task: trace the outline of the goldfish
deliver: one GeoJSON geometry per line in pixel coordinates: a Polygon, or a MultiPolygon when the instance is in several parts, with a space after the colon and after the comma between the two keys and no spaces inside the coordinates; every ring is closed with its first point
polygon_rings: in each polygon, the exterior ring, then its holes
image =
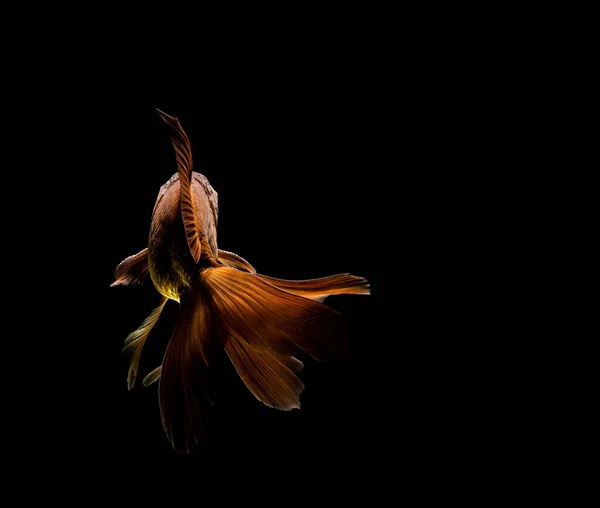
{"type": "Polygon", "coordinates": [[[211,353],[217,348],[223,349],[243,383],[256,399],[269,407],[287,411],[300,408],[300,395],[305,387],[298,375],[304,365],[300,358],[305,354],[321,362],[346,351],[347,333],[343,316],[322,302],[329,296],[346,294],[369,295],[370,287],[366,279],[346,273],[308,280],[285,280],[259,274],[251,264],[239,255],[219,248],[217,243],[218,195],[205,176],[193,170],[191,143],[177,118],[157,109],[157,113],[168,128],[170,140],[175,153],[177,171],[160,189],[152,213],[147,248],[125,259],[117,266],[113,286],[141,286],[149,277],[160,298],[159,304],[133,333],[127,336],[123,350],[129,357],[127,385],[130,391],[136,383],[142,350],[167,301],[178,301],[180,310],[161,364],[145,376],[142,382],[145,387],[158,382],[159,407],[163,428],[174,450],[186,454],[196,449],[203,433],[198,386],[207,374],[211,353]]]}

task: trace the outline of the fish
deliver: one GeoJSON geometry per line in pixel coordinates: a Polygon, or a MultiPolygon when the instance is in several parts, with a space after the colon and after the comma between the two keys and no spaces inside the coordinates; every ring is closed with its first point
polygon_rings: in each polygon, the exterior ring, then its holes
{"type": "Polygon", "coordinates": [[[219,248],[217,243],[218,195],[204,175],[193,170],[191,143],[178,118],[156,109],[168,130],[176,161],[177,171],[160,189],[153,209],[147,247],[118,264],[112,286],[141,286],[149,280],[160,296],[159,304],[133,333],[126,337],[123,352],[130,358],[126,385],[130,391],[137,381],[142,351],[167,302],[172,299],[179,304],[179,313],[161,363],[143,378],[142,385],[148,387],[157,381],[160,413],[165,434],[175,451],[185,454],[195,451],[203,436],[200,403],[207,374],[211,356],[217,349],[224,350],[242,382],[257,400],[269,407],[286,411],[300,408],[300,398],[304,385],[299,376],[307,356],[323,362],[346,352],[348,332],[344,316],[323,302],[330,295],[369,295],[371,287],[365,278],[344,273],[310,280],[284,280],[260,274],[248,261],[236,254],[219,248]]]}

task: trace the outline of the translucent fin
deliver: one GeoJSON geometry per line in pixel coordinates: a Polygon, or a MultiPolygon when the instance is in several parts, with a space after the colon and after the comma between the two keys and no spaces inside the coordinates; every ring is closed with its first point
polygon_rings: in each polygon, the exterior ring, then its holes
{"type": "Polygon", "coordinates": [[[348,274],[339,274],[322,278],[306,280],[286,280],[270,277],[263,275],[258,275],[261,279],[285,291],[317,301],[322,302],[327,296],[344,294],[369,295],[370,291],[369,285],[366,279],[348,274]]]}
{"type": "Polygon", "coordinates": [[[143,385],[144,387],[148,387],[159,379],[161,375],[162,365],[156,368],[144,377],[143,381],[143,385]]]}
{"type": "Polygon", "coordinates": [[[245,343],[233,338],[226,342],[225,347],[227,353],[242,380],[246,386],[256,398],[267,406],[282,410],[289,410],[300,407],[299,395],[305,387],[294,373],[278,355],[269,351],[256,352],[245,343]]]}
{"type": "Polygon", "coordinates": [[[344,321],[336,311],[324,305],[279,289],[263,280],[257,275],[239,271],[229,267],[207,268],[201,272],[201,282],[209,290],[212,303],[221,325],[229,336],[248,345],[257,352],[272,350],[279,354],[289,356],[300,350],[306,351],[316,359],[323,360],[330,356],[345,352],[346,338],[344,321]]]}
{"type": "Polygon", "coordinates": [[[181,310],[163,360],[159,385],[159,396],[161,416],[164,429],[174,449],[182,453],[188,453],[194,450],[202,432],[198,394],[201,383],[207,372],[207,355],[211,340],[211,319],[200,288],[194,286],[181,296],[181,310]]]}
{"type": "Polygon", "coordinates": [[[138,371],[140,356],[146,341],[151,331],[158,319],[167,300],[167,298],[161,295],[160,303],[135,331],[128,335],[125,341],[123,352],[131,355],[130,366],[128,373],[128,389],[131,390],[135,383],[138,371]]]}

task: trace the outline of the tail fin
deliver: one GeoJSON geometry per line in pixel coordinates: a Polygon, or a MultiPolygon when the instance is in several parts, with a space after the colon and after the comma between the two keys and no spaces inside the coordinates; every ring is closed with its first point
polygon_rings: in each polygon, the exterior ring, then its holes
{"type": "Polygon", "coordinates": [[[306,298],[281,290],[254,274],[227,267],[205,269],[200,276],[202,284],[208,289],[213,307],[223,329],[224,336],[228,336],[258,352],[273,352],[285,356],[290,356],[299,351],[304,351],[319,360],[324,360],[333,355],[345,352],[345,323],[339,314],[331,308],[306,298]]]}
{"type": "MultiPolygon", "coordinates": [[[[257,274],[261,279],[278,288],[291,293],[320,302],[323,302],[328,296],[345,294],[364,295],[370,295],[370,287],[368,281],[363,278],[344,273],[321,278],[305,280],[289,280],[279,279],[260,274],[257,274]]],[[[256,273],[256,270],[243,258],[237,254],[219,249],[219,261],[225,265],[245,272],[256,273]]]]}
{"type": "Polygon", "coordinates": [[[161,416],[164,429],[173,447],[181,453],[188,453],[194,450],[202,433],[198,395],[201,381],[206,377],[208,363],[207,358],[209,349],[215,335],[204,289],[195,284],[187,292],[182,294],[180,300],[181,305],[180,313],[163,359],[162,368],[152,371],[156,377],[160,376],[159,397],[161,416]]]}
{"type": "Polygon", "coordinates": [[[243,382],[253,395],[267,406],[282,410],[300,408],[299,396],[305,387],[295,373],[303,368],[303,363],[291,355],[298,351],[305,351],[319,360],[345,350],[343,321],[338,313],[326,306],[281,290],[265,281],[261,276],[227,267],[206,269],[201,275],[202,282],[209,291],[213,309],[220,321],[226,352],[243,382]]]}
{"type": "Polygon", "coordinates": [[[274,278],[263,275],[258,275],[261,279],[285,291],[317,301],[322,302],[327,296],[345,294],[370,295],[370,290],[369,285],[366,279],[348,274],[339,274],[337,275],[315,279],[294,281],[274,278]]]}
{"type": "Polygon", "coordinates": [[[255,397],[267,406],[282,410],[289,410],[300,407],[299,397],[304,387],[303,383],[297,377],[294,372],[300,362],[292,357],[281,357],[273,352],[267,350],[260,352],[255,351],[246,343],[235,338],[231,338],[225,342],[226,352],[243,382],[255,397]]]}
{"type": "MultiPolygon", "coordinates": [[[[207,268],[200,272],[198,281],[185,293],[181,295],[181,311],[162,363],[162,368],[158,368],[146,377],[143,384],[148,385],[160,378],[159,390],[161,414],[164,428],[174,448],[185,453],[194,449],[201,433],[199,401],[196,395],[199,381],[207,374],[208,346],[221,339],[226,352],[243,382],[255,397],[268,406],[283,410],[289,410],[300,407],[300,395],[304,387],[297,375],[304,365],[292,355],[304,351],[320,361],[344,352],[346,345],[345,321],[335,310],[313,300],[278,288],[259,275],[225,266],[207,268]]],[[[327,287],[330,295],[336,286],[332,283],[335,276],[328,283],[298,282],[305,292],[312,290],[320,294],[327,287]]],[[[361,281],[346,278],[338,286],[350,291],[365,284],[361,281]]]]}

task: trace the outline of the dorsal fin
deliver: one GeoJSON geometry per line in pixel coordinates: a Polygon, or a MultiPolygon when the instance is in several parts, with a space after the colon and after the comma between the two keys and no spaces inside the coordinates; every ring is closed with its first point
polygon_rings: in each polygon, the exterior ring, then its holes
{"type": "Polygon", "coordinates": [[[190,142],[178,119],[169,115],[158,109],[156,110],[161,118],[173,131],[170,139],[175,151],[180,184],[180,206],[189,248],[193,258],[196,263],[200,260],[201,248],[199,230],[196,220],[191,183],[193,166],[192,165],[192,155],[190,142]]]}

